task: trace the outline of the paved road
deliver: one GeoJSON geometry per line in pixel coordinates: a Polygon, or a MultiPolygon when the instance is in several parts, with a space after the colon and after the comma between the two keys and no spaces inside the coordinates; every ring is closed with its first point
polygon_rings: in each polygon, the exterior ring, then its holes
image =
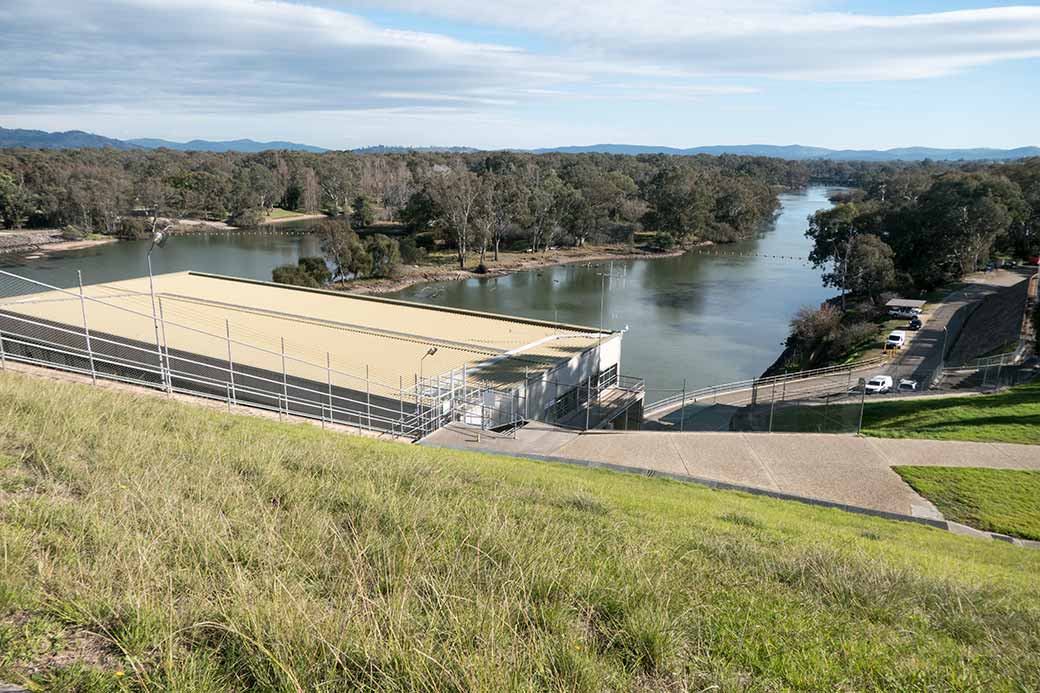
{"type": "Polygon", "coordinates": [[[903,482],[891,468],[892,464],[965,466],[1040,470],[1040,446],[943,441],[882,439],[828,434],[692,433],[593,431],[585,434],[556,430],[546,424],[530,424],[519,432],[517,439],[481,436],[478,442],[475,432],[458,426],[440,430],[424,440],[423,444],[504,454],[543,456],[623,466],[694,477],[896,513],[936,518],[938,511],[903,482]]]}
{"type": "Polygon", "coordinates": [[[1027,280],[1032,270],[999,270],[992,272],[976,273],[965,278],[967,286],[949,295],[925,316],[924,325],[917,333],[912,333],[912,341],[890,364],[883,372],[892,376],[897,383],[900,378],[912,378],[923,385],[943,362],[943,347],[949,353],[965,320],[979,301],[1001,289],[1027,280]]]}

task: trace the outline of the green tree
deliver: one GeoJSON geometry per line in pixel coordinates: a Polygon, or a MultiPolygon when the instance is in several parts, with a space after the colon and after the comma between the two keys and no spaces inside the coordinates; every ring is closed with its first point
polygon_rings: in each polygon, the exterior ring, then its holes
{"type": "Polygon", "coordinates": [[[377,277],[391,277],[396,275],[400,268],[401,258],[398,242],[383,234],[376,234],[366,239],[364,245],[370,260],[370,275],[377,277]]]}
{"type": "Polygon", "coordinates": [[[332,278],[324,259],[320,257],[301,257],[295,265],[285,265],[277,267],[272,271],[272,278],[273,282],[316,288],[323,286],[332,278]]]}
{"type": "Polygon", "coordinates": [[[32,211],[31,198],[24,186],[10,173],[0,170],[0,224],[7,228],[19,228],[24,225],[32,211]]]}
{"type": "Polygon", "coordinates": [[[849,292],[865,295],[876,303],[882,292],[892,287],[895,281],[895,268],[892,249],[877,236],[873,234],[865,234],[854,237],[848,256],[845,260],[848,266],[847,271],[842,272],[846,287],[849,292]]]}
{"type": "Polygon", "coordinates": [[[916,247],[923,250],[923,260],[921,264],[927,283],[937,284],[977,270],[988,257],[995,241],[1007,233],[1013,224],[1023,222],[1028,218],[1029,210],[1017,185],[1002,176],[982,172],[968,174],[960,173],[946,174],[939,177],[919,199],[917,239],[916,247]]]}
{"type": "Polygon", "coordinates": [[[370,260],[363,244],[348,222],[344,218],[323,219],[314,228],[314,232],[320,239],[322,252],[333,268],[332,279],[344,279],[351,276],[358,277],[366,275],[370,269],[370,260]]]}
{"type": "Polygon", "coordinates": [[[313,276],[298,265],[290,265],[278,266],[272,270],[272,281],[277,283],[307,287],[314,288],[318,288],[320,285],[313,276]]]}
{"type": "Polygon", "coordinates": [[[849,258],[858,236],[875,227],[876,217],[874,208],[869,205],[853,203],[844,203],[825,210],[819,210],[809,218],[809,225],[805,235],[813,241],[813,246],[808,257],[815,268],[826,267],[823,277],[825,285],[841,289],[841,309],[845,311],[845,295],[850,289],[850,281],[849,272],[852,267],[849,258]]]}
{"type": "Polygon", "coordinates": [[[374,204],[367,196],[362,195],[355,198],[352,203],[351,222],[356,228],[365,228],[370,226],[375,222],[376,216],[376,210],[374,204]]]}
{"type": "Polygon", "coordinates": [[[655,230],[665,231],[683,240],[701,234],[713,224],[714,198],[712,187],[705,176],[685,166],[673,166],[657,173],[647,188],[648,198],[651,207],[647,215],[647,224],[655,230]]]}

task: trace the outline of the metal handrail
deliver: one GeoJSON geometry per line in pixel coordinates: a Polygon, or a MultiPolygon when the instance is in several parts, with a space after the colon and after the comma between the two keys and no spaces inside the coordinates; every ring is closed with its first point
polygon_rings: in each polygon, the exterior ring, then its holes
{"type": "Polygon", "coordinates": [[[644,413],[649,414],[685,400],[692,402],[709,395],[724,395],[763,386],[826,376],[835,373],[841,373],[880,364],[887,360],[879,356],[844,365],[822,367],[817,369],[797,371],[777,376],[749,379],[704,387],[692,390],[672,390],[673,394],[651,402],[644,407],[644,413]]]}

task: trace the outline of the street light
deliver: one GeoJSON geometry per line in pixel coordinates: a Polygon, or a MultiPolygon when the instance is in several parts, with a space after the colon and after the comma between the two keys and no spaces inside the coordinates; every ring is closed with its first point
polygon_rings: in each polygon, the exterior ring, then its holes
{"type": "MultiPolygon", "coordinates": [[[[159,354],[160,376],[163,377],[163,350],[160,338],[159,320],[156,308],[156,302],[151,257],[152,252],[156,247],[163,248],[167,242],[168,236],[165,229],[153,232],[151,244],[146,254],[147,262],[150,294],[152,313],[157,347],[159,354]]],[[[170,379],[165,383],[168,394],[172,394],[172,379],[167,372],[166,377],[170,379]]],[[[169,360],[167,354],[166,365],[167,371],[169,370],[169,360]]]]}
{"type": "Polygon", "coordinates": [[[438,349],[437,347],[432,347],[421,357],[420,362],[419,370],[420,386],[423,381],[423,363],[426,358],[433,355],[437,353],[438,349]]]}

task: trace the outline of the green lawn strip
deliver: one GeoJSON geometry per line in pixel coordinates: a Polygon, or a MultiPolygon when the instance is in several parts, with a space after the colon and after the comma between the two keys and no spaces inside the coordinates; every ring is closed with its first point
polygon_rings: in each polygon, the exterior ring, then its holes
{"type": "Polygon", "coordinates": [[[868,403],[864,413],[864,434],[882,437],[945,439],[974,441],[1040,444],[1040,381],[992,394],[955,397],[910,399],[868,403]]]}
{"type": "MultiPolygon", "coordinates": [[[[867,396],[863,412],[863,433],[875,437],[932,439],[1031,444],[1040,444],[1040,382],[1019,386],[994,394],[953,397],[929,397],[873,401],[867,396]]],[[[773,417],[773,430],[779,432],[856,432],[860,408],[858,399],[841,404],[788,406],[776,406],[773,417]]],[[[756,419],[758,427],[764,427],[769,412],[763,412],[756,419]]]]}
{"type": "Polygon", "coordinates": [[[384,442],[149,397],[0,373],[0,680],[22,682],[28,677],[55,690],[669,690],[1028,690],[1040,687],[1040,552],[963,537],[928,527],[632,475],[384,442]]]}
{"type": "Polygon", "coordinates": [[[892,468],[916,491],[936,505],[946,518],[975,528],[1040,541],[1040,471],[978,468],[897,466],[892,468]]]}
{"type": "Polygon", "coordinates": [[[310,213],[283,209],[281,208],[272,208],[265,218],[270,219],[282,219],[303,216],[310,213]]]}

